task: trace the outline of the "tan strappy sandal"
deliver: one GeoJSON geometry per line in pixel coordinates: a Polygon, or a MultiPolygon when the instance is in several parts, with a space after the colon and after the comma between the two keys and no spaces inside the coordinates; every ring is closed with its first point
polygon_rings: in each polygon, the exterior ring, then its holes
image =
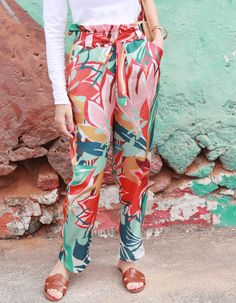
{"type": "Polygon", "coordinates": [[[50,276],[49,275],[45,281],[44,290],[46,298],[51,301],[58,301],[62,299],[65,294],[67,290],[68,284],[68,280],[61,274],[57,273],[50,276]],[[47,291],[49,289],[55,289],[58,291],[62,292],[63,296],[61,298],[57,299],[49,294],[47,291]]]}
{"type": "Polygon", "coordinates": [[[118,268],[123,274],[122,273],[122,278],[123,284],[128,291],[134,293],[142,291],[146,283],[145,277],[143,273],[136,269],[131,267],[131,268],[128,269],[123,273],[121,268],[118,267],[118,268]],[[143,282],[143,286],[140,287],[135,289],[130,289],[126,286],[131,282],[143,282]]]}

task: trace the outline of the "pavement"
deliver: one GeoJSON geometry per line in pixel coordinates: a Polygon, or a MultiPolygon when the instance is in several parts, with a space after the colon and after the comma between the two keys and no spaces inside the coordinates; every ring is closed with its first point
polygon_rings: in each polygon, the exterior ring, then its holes
{"type": "MultiPolygon", "coordinates": [[[[145,289],[141,293],[131,294],[121,284],[121,274],[116,267],[117,255],[119,239],[117,234],[106,238],[94,236],[90,251],[92,261],[82,273],[71,273],[69,287],[65,297],[60,302],[65,303],[171,303],[236,303],[236,228],[222,228],[176,227],[167,229],[157,237],[152,237],[144,240],[146,255],[137,262],[137,268],[145,273],[147,282],[145,289]]],[[[40,303],[49,302],[44,298],[43,289],[44,280],[56,261],[61,241],[59,236],[49,237],[45,234],[43,235],[29,236],[25,238],[12,240],[0,240],[0,303],[40,303]]]]}

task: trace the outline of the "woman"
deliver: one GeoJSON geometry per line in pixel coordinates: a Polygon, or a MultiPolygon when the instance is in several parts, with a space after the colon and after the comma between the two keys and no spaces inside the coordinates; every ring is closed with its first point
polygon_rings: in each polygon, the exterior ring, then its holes
{"type": "Polygon", "coordinates": [[[50,300],[56,301],[62,298],[67,289],[70,272],[78,273],[83,271],[91,261],[89,249],[92,238],[92,232],[97,212],[101,186],[112,133],[114,153],[113,172],[119,188],[119,194],[121,205],[119,230],[120,242],[117,267],[122,273],[123,284],[129,292],[140,292],[146,283],[144,274],[136,267],[136,261],[145,254],[141,233],[144,218],[153,134],[156,115],[160,73],[160,62],[163,52],[163,39],[154,0],[144,0],[143,4],[152,34],[153,41],[148,41],[142,29],[143,12],[139,0],[100,1],[92,0],[68,0],[72,12],[73,22],[69,28],[68,34],[74,34],[74,42],[69,53],[69,62],[64,67],[64,42],[67,11],[67,0],[44,0],[43,13],[48,71],[52,84],[55,108],[55,120],[61,133],[70,138],[70,154],[73,171],[73,176],[67,187],[63,210],[64,218],[62,233],[63,242],[59,254],[59,259],[46,280],[44,288],[46,297],[50,300]],[[64,73],[66,67],[66,78],[64,73]]]}

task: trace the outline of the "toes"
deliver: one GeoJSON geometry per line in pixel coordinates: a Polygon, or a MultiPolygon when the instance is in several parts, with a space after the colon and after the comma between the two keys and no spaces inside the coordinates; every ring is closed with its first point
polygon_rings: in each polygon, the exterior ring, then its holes
{"type": "Polygon", "coordinates": [[[48,289],[47,291],[49,295],[53,296],[54,298],[59,299],[63,296],[62,292],[58,291],[55,289],[48,289]]]}
{"type": "Polygon", "coordinates": [[[128,288],[129,289],[135,289],[139,288],[143,286],[143,282],[130,282],[130,284],[129,282],[127,286],[128,288]]]}
{"type": "Polygon", "coordinates": [[[135,285],[137,283],[134,282],[132,282],[128,284],[128,288],[132,290],[132,289],[136,288],[135,285]]]}

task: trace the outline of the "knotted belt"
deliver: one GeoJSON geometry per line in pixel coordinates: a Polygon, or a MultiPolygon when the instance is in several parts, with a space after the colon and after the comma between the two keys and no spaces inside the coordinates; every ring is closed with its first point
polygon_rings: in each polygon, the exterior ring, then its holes
{"type": "Polygon", "coordinates": [[[112,25],[103,24],[95,25],[81,25],[77,23],[73,23],[69,26],[68,30],[68,34],[71,35],[74,31],[75,35],[74,43],[76,43],[86,48],[90,48],[98,46],[104,46],[104,51],[102,51],[98,60],[103,63],[107,63],[112,54],[112,47],[116,47],[116,76],[117,82],[118,104],[121,106],[125,106],[127,103],[127,85],[125,69],[126,51],[123,42],[130,42],[136,39],[143,39],[145,37],[140,25],[143,20],[139,20],[135,23],[130,24],[112,25]]]}

